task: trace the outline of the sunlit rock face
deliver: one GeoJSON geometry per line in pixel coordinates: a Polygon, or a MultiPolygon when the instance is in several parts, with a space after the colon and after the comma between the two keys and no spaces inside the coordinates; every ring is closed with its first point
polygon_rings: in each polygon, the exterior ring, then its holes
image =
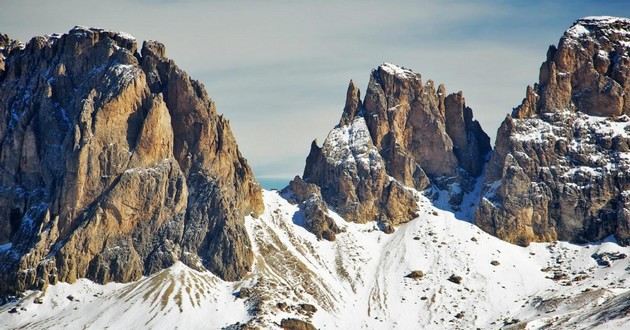
{"type": "Polygon", "coordinates": [[[474,220],[481,228],[503,239],[520,244],[527,244],[532,241],[569,240],[578,242],[600,240],[612,234],[622,244],[630,244],[630,196],[627,192],[630,188],[630,98],[630,19],[603,17],[587,17],[577,21],[564,33],[558,45],[549,47],[546,61],[541,65],[539,82],[532,87],[528,87],[523,101],[503,123],[498,131],[495,150],[486,170],[484,191],[474,220]]]}
{"type": "Polygon", "coordinates": [[[140,50],[133,36],[98,29],[77,27],[65,34],[34,38],[25,45],[0,35],[0,240],[0,292],[10,292],[42,287],[50,282],[75,280],[84,277],[100,282],[134,280],[169,266],[180,260],[195,268],[207,268],[226,280],[237,280],[250,270],[253,258],[243,216],[263,211],[261,192],[245,159],[241,156],[227,121],[219,115],[201,83],[193,80],[166,57],[164,45],[153,41],[145,42],[140,50]]]}
{"type": "Polygon", "coordinates": [[[363,223],[376,220],[384,231],[391,232],[395,226],[413,219],[417,211],[416,193],[433,185],[438,188],[449,191],[451,204],[458,207],[464,193],[471,190],[476,178],[480,175],[490,149],[489,139],[472,116],[472,110],[466,106],[461,92],[447,95],[445,87],[441,85],[436,89],[432,80],[423,83],[420,75],[410,70],[390,64],[384,64],[372,71],[365,98],[361,100],[359,90],[351,80],[347,93],[346,102],[339,124],[331,130],[321,147],[314,141],[307,159],[303,177],[305,182],[319,186],[324,200],[328,205],[348,221],[363,223]]]}

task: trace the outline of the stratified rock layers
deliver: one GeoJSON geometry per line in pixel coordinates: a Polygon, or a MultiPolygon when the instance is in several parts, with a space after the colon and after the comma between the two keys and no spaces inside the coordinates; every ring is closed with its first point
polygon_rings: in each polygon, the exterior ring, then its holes
{"type": "Polygon", "coordinates": [[[253,258],[243,216],[262,211],[262,196],[251,170],[239,152],[228,122],[218,115],[202,84],[192,79],[165,56],[164,46],[156,42],[145,42],[139,55],[135,39],[125,34],[78,27],[61,36],[35,37],[25,47],[4,36],[0,37],[2,52],[0,67],[0,242],[0,292],[10,292],[43,287],[49,282],[74,280],[85,277],[100,282],[133,280],[171,265],[179,259],[193,267],[205,267],[228,281],[238,279],[250,270],[253,258]]]}
{"type": "Polygon", "coordinates": [[[566,240],[579,242],[599,240],[612,235],[622,244],[630,244],[630,158],[630,81],[630,19],[608,17],[591,17],[578,20],[561,38],[558,47],[551,46],[540,71],[540,82],[532,87],[528,87],[525,99],[502,124],[497,135],[495,151],[487,167],[485,188],[475,219],[478,226],[502,239],[525,245],[532,241],[566,240]]]}

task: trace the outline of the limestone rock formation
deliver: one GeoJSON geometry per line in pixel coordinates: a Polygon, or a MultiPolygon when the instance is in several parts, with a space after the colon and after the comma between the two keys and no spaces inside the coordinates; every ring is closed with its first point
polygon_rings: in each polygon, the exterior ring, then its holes
{"type": "Polygon", "coordinates": [[[377,220],[384,231],[393,232],[393,226],[413,219],[417,209],[415,191],[423,190],[432,185],[445,190],[450,190],[453,204],[458,204],[463,193],[471,189],[475,179],[481,172],[490,149],[490,141],[477,122],[472,120],[472,110],[466,106],[461,93],[447,95],[444,87],[440,86],[436,89],[432,81],[422,82],[420,75],[409,70],[390,64],[383,64],[372,72],[365,98],[361,100],[359,90],[351,80],[348,88],[345,106],[339,124],[329,133],[321,148],[313,141],[302,178],[305,182],[319,186],[324,202],[348,221],[363,223],[377,220]]]}
{"type": "Polygon", "coordinates": [[[551,46],[541,67],[539,84],[527,88],[525,99],[502,124],[497,135],[495,151],[487,167],[485,189],[475,217],[477,225],[500,238],[525,245],[532,241],[566,240],[579,242],[598,240],[613,234],[621,244],[630,244],[630,202],[627,192],[630,188],[630,25],[630,19],[609,17],[587,17],[577,21],[564,33],[557,47],[551,46]]]}
{"type": "Polygon", "coordinates": [[[100,282],[134,280],[169,266],[178,260],[196,268],[205,267],[226,280],[240,279],[251,267],[253,258],[243,216],[262,211],[262,196],[249,166],[239,151],[227,121],[217,113],[202,84],[192,79],[165,56],[165,46],[155,41],[145,42],[139,52],[134,38],[126,34],[91,28],[76,27],[66,34],[34,38],[24,46],[0,35],[0,198],[0,292],[4,293],[44,287],[49,282],[74,280],[85,277],[100,282]]]}

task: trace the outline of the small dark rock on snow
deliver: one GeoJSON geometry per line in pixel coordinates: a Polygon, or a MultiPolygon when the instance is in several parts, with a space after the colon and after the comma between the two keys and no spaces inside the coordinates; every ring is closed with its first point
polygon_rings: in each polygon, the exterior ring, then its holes
{"type": "Polygon", "coordinates": [[[300,309],[303,313],[310,314],[314,314],[316,311],[317,313],[317,308],[313,305],[304,303],[299,305],[300,309]]]}
{"type": "Polygon", "coordinates": [[[420,279],[424,277],[424,273],[422,271],[418,270],[414,270],[405,276],[405,277],[413,279],[420,279]]]}
{"type": "Polygon", "coordinates": [[[452,274],[448,279],[448,281],[452,282],[456,284],[461,284],[463,279],[461,278],[463,277],[452,274]]]}
{"type": "Polygon", "coordinates": [[[613,261],[624,259],[628,256],[627,255],[623,253],[617,252],[605,252],[601,253],[595,253],[590,256],[596,261],[599,266],[607,267],[611,266],[613,261]]]}

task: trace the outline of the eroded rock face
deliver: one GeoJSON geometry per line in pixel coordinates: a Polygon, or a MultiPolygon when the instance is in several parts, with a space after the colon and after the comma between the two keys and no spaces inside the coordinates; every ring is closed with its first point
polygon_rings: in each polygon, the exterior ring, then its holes
{"type": "Polygon", "coordinates": [[[245,215],[262,212],[262,199],[260,190],[245,159],[240,154],[228,123],[217,111],[202,85],[191,78],[165,56],[164,46],[156,42],[145,42],[139,55],[135,39],[123,33],[77,27],[62,36],[34,37],[24,48],[2,35],[0,42],[4,58],[0,67],[0,171],[0,292],[10,292],[45,286],[49,282],[74,280],[84,277],[100,282],[133,280],[171,265],[179,259],[196,268],[205,267],[227,280],[239,279],[250,269],[253,257],[243,221],[245,215]]]}
{"type": "Polygon", "coordinates": [[[630,113],[630,20],[610,17],[592,17],[578,20],[561,38],[558,47],[551,46],[541,68],[539,84],[527,88],[525,99],[503,123],[498,131],[495,151],[487,167],[486,182],[480,205],[475,217],[477,225],[502,239],[521,244],[527,244],[531,241],[567,240],[580,242],[598,240],[613,234],[622,244],[630,244],[630,208],[626,191],[630,188],[630,125],[628,117],[630,113]]]}
{"type": "Polygon", "coordinates": [[[432,81],[423,83],[419,74],[391,64],[385,64],[373,70],[365,98],[361,102],[359,89],[351,82],[348,88],[346,102],[340,122],[329,134],[321,147],[313,141],[302,178],[306,182],[319,186],[325,202],[348,221],[363,223],[371,221],[379,221],[382,229],[388,232],[393,231],[393,226],[414,219],[417,208],[414,190],[423,190],[433,184],[447,190],[457,184],[457,196],[470,189],[474,180],[480,173],[490,148],[489,138],[472,118],[472,111],[466,107],[462,93],[447,95],[442,85],[436,90],[432,81]]]}

